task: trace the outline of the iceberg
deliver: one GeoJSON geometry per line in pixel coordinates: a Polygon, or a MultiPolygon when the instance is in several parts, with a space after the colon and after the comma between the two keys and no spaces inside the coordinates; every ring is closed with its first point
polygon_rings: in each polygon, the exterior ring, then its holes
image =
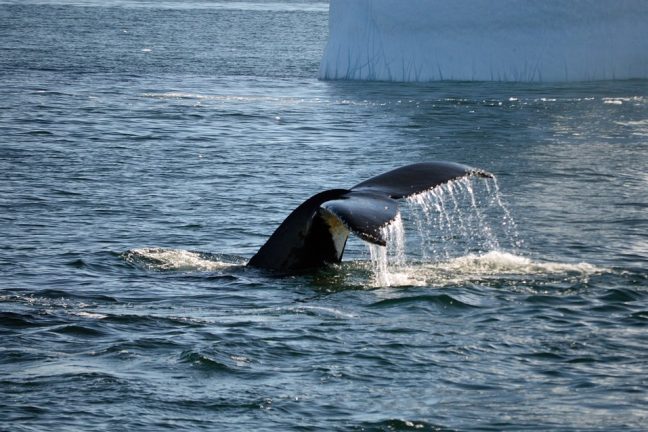
{"type": "Polygon", "coordinates": [[[329,37],[320,66],[319,79],[371,80],[413,82],[442,80],[552,82],[648,78],[648,0],[497,0],[329,0],[329,37]]]}

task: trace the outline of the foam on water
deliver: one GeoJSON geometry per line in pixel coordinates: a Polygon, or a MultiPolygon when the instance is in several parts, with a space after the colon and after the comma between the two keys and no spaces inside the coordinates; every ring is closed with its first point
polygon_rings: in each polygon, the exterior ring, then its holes
{"type": "Polygon", "coordinates": [[[604,272],[608,270],[584,262],[576,263],[566,263],[550,261],[540,261],[502,251],[492,251],[482,254],[472,254],[437,263],[431,263],[421,266],[418,270],[419,274],[424,277],[428,285],[440,285],[464,283],[468,281],[484,281],[494,278],[498,279],[516,276],[548,276],[555,277],[572,276],[585,277],[604,272]]]}
{"type": "Polygon", "coordinates": [[[123,256],[127,262],[143,267],[149,270],[168,271],[213,271],[226,269],[243,264],[239,262],[227,262],[205,254],[179,249],[149,248],[141,248],[127,251],[123,256]]]}
{"type": "MultiPolygon", "coordinates": [[[[463,284],[467,282],[485,282],[492,279],[499,280],[514,277],[539,277],[562,278],[568,276],[574,276],[582,278],[611,271],[585,262],[575,263],[566,263],[551,261],[541,261],[503,251],[491,251],[483,254],[470,254],[444,261],[434,262],[411,262],[402,266],[394,266],[389,264],[389,257],[385,258],[381,256],[372,255],[374,274],[371,283],[371,287],[420,286],[441,286],[463,284]],[[387,264],[375,262],[383,259],[387,264]]],[[[372,245],[370,249],[376,249],[381,247],[372,245]]]]}

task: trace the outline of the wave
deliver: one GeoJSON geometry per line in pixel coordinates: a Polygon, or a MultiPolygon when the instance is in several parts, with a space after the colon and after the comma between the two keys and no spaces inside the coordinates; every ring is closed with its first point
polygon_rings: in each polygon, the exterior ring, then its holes
{"type": "Polygon", "coordinates": [[[414,420],[410,420],[395,418],[390,419],[375,421],[368,421],[360,423],[357,427],[357,430],[368,431],[395,431],[409,431],[426,432],[430,431],[441,432],[447,432],[456,430],[435,424],[431,424],[424,421],[414,420]]]}

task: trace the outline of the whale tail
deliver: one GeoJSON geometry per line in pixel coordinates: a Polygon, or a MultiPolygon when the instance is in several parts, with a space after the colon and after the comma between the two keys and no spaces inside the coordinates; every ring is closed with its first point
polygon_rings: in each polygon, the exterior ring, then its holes
{"type": "Polygon", "coordinates": [[[317,268],[327,264],[337,263],[341,260],[349,233],[353,233],[365,241],[384,246],[386,242],[381,229],[399,216],[398,199],[404,198],[427,191],[452,180],[467,176],[494,177],[490,173],[464,165],[450,162],[427,162],[404,166],[368,179],[348,189],[332,189],[314,195],[299,206],[287,217],[255,255],[249,261],[248,265],[259,268],[281,271],[299,271],[317,268]]]}

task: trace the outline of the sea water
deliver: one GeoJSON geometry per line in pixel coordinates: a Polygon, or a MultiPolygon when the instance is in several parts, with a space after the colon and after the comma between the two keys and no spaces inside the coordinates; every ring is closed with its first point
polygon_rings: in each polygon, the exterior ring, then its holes
{"type": "Polygon", "coordinates": [[[643,430],[648,422],[648,197],[648,83],[644,81],[538,84],[446,82],[407,84],[318,81],[316,77],[327,34],[327,2],[306,1],[27,1],[0,1],[0,430],[357,430],[643,430]],[[391,227],[389,248],[372,248],[351,237],[343,263],[313,274],[280,277],[244,266],[288,213],[311,195],[328,188],[346,188],[395,167],[424,160],[450,160],[489,170],[497,178],[459,181],[401,203],[401,218],[391,227]]]}

